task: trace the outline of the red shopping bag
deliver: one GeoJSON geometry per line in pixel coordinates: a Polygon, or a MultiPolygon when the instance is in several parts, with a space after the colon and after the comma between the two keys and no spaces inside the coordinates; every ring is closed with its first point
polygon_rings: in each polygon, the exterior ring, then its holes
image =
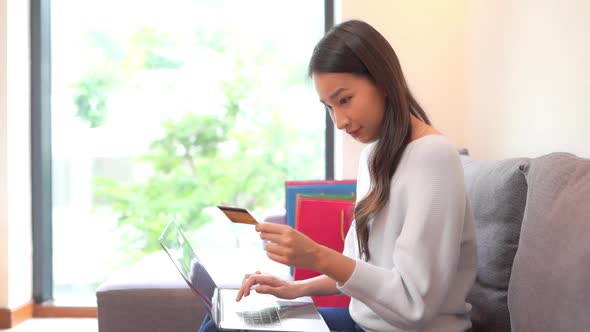
{"type": "MultiPolygon", "coordinates": [[[[342,252],[344,245],[344,240],[353,218],[355,201],[353,197],[334,196],[326,195],[317,196],[305,195],[298,195],[296,201],[295,228],[306,235],[319,244],[326,246],[339,252],[342,252]]],[[[343,295],[337,295],[335,296],[323,296],[313,297],[314,304],[319,307],[348,307],[350,300],[349,296],[343,295]]],[[[310,270],[298,268],[294,268],[294,280],[303,280],[317,276],[320,273],[310,270]]]]}

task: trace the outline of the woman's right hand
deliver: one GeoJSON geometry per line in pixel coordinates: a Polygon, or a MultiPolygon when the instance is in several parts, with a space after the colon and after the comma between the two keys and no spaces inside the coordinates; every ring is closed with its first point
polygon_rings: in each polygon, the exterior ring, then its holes
{"type": "Polygon", "coordinates": [[[293,299],[302,296],[299,292],[299,288],[295,283],[286,281],[270,274],[264,274],[257,270],[254,274],[246,274],[244,278],[240,289],[235,300],[240,301],[244,297],[248,296],[252,289],[261,294],[270,294],[283,299],[293,299]]]}

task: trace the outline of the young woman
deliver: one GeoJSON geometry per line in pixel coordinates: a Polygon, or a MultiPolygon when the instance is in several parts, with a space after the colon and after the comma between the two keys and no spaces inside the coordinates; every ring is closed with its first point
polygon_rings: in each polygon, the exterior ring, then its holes
{"type": "Polygon", "coordinates": [[[344,252],[340,253],[316,243],[303,234],[286,225],[263,223],[256,226],[261,238],[268,241],[266,249],[269,258],[282,264],[315,270],[324,275],[307,280],[291,282],[257,272],[245,276],[237,300],[249,295],[251,290],[284,298],[326,295],[342,293],[352,296],[349,308],[319,309],[331,329],[339,331],[463,331],[470,328],[470,305],[465,299],[475,280],[477,260],[473,219],[465,194],[463,169],[456,148],[431,125],[425,113],[409,91],[395,52],[383,36],[365,22],[355,20],[342,23],[331,29],[314,49],[309,66],[309,73],[322,103],[337,127],[361,142],[368,144],[361,154],[357,183],[357,199],[354,221],[346,237],[344,252]]]}

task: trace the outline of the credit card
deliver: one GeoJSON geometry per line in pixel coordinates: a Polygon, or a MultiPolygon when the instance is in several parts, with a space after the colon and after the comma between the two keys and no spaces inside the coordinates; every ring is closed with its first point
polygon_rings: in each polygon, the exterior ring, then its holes
{"type": "Polygon", "coordinates": [[[249,211],[243,208],[233,207],[218,205],[217,207],[227,216],[229,220],[235,223],[254,225],[258,224],[258,221],[253,217],[249,211]]]}

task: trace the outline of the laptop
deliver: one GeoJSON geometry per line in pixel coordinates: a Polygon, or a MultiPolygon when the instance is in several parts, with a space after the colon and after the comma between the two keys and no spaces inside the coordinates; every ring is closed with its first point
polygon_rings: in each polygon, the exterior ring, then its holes
{"type": "Polygon", "coordinates": [[[239,302],[234,301],[239,289],[219,288],[197,256],[184,234],[174,221],[170,221],[159,238],[160,243],[184,279],[206,309],[218,329],[222,331],[268,331],[315,332],[330,331],[310,297],[304,297],[292,300],[283,300],[271,295],[259,294],[253,291],[239,302]]]}

